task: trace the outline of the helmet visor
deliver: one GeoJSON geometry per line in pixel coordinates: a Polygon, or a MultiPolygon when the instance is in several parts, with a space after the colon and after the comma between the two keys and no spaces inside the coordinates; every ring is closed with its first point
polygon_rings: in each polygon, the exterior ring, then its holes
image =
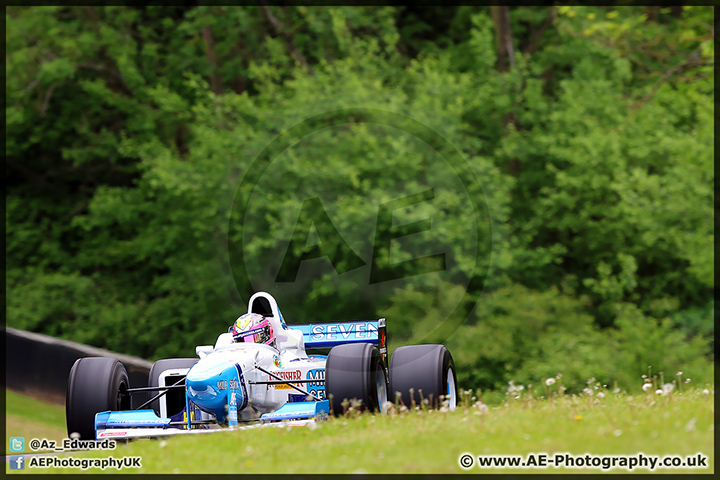
{"type": "Polygon", "coordinates": [[[271,342],[272,338],[271,332],[272,332],[270,321],[266,320],[246,330],[233,332],[233,338],[235,342],[258,343],[266,344],[271,342]]]}

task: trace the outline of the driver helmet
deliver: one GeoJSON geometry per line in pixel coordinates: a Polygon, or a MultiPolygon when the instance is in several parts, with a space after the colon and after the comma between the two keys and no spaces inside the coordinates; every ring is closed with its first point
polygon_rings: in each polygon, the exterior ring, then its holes
{"type": "Polygon", "coordinates": [[[270,321],[265,317],[259,314],[253,313],[248,313],[239,317],[229,329],[233,336],[234,342],[239,343],[241,342],[265,344],[275,346],[275,341],[274,332],[270,321]]]}

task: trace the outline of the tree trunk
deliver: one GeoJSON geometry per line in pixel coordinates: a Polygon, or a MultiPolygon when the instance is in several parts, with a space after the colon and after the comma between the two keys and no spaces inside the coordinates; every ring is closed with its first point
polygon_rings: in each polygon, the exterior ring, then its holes
{"type": "Polygon", "coordinates": [[[214,48],[215,44],[214,36],[210,27],[206,25],[202,30],[202,34],[205,45],[206,55],[211,68],[211,78],[210,76],[212,90],[217,95],[223,94],[224,90],[221,79],[218,72],[218,66],[214,48]]]}
{"type": "Polygon", "coordinates": [[[543,36],[550,26],[552,26],[556,16],[556,6],[551,6],[549,10],[548,15],[540,27],[532,32],[523,51],[524,54],[530,54],[539,48],[540,42],[543,36]]]}
{"type": "Polygon", "coordinates": [[[649,6],[647,7],[646,8],[646,14],[647,18],[645,23],[648,24],[653,23],[651,22],[656,22],[659,16],[661,6],[649,6]]]}
{"type": "Polygon", "coordinates": [[[303,66],[310,76],[314,76],[312,70],[301,52],[294,43],[292,36],[286,29],[285,25],[273,15],[268,6],[263,3],[261,6],[261,10],[265,19],[272,27],[277,34],[282,37],[286,44],[288,51],[295,60],[303,66]]]}
{"type": "Polygon", "coordinates": [[[491,15],[495,26],[497,47],[497,64],[498,68],[501,72],[505,72],[515,64],[513,43],[513,39],[510,24],[509,7],[505,6],[491,6],[491,15]]]}

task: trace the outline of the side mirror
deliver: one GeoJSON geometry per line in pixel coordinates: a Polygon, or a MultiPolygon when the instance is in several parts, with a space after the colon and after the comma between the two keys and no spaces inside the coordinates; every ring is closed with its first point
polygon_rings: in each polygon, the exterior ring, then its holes
{"type": "Polygon", "coordinates": [[[206,356],[214,350],[213,346],[211,345],[202,345],[200,346],[196,346],[196,353],[200,359],[204,358],[206,356]]]}

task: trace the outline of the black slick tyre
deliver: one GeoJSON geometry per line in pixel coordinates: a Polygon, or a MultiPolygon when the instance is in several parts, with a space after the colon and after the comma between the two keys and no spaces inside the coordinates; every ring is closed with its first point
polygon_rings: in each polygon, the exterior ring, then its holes
{"type": "MultiPolygon", "coordinates": [[[[198,362],[200,358],[172,358],[159,360],[154,363],[149,372],[148,379],[148,387],[159,387],[159,376],[166,370],[190,368],[198,362]]],[[[184,394],[182,390],[172,390],[165,394],[169,398],[182,397],[181,407],[184,407],[184,394]]],[[[150,403],[146,408],[152,408],[158,416],[160,413],[160,400],[158,399],[150,403]]],[[[143,402],[152,398],[161,392],[160,390],[147,392],[146,398],[143,402]]],[[[177,413],[183,409],[176,411],[168,412],[168,417],[177,413]]],[[[168,403],[179,403],[177,401],[168,403]]]]}
{"type": "Polygon", "coordinates": [[[448,408],[452,410],[456,409],[458,396],[457,379],[454,362],[450,353],[444,345],[419,345],[400,347],[395,350],[390,361],[390,398],[395,403],[398,392],[400,396],[399,401],[410,409],[413,403],[419,405],[424,399],[434,408],[439,408],[441,396],[448,401],[448,408]]]}
{"type": "Polygon", "coordinates": [[[346,409],[343,405],[343,401],[360,400],[362,409],[371,411],[380,412],[387,399],[387,385],[386,370],[378,349],[372,345],[367,343],[360,344],[350,344],[333,347],[328,354],[325,377],[325,387],[326,395],[330,401],[332,410],[335,415],[343,414],[346,409]]]}
{"type": "Polygon", "coordinates": [[[66,396],[66,423],[69,436],[74,433],[79,434],[81,439],[95,439],[95,427],[94,422],[96,413],[110,410],[113,411],[131,409],[130,398],[124,391],[129,387],[128,377],[125,367],[118,359],[106,357],[85,357],[77,360],[71,369],[68,381],[66,396]]]}

